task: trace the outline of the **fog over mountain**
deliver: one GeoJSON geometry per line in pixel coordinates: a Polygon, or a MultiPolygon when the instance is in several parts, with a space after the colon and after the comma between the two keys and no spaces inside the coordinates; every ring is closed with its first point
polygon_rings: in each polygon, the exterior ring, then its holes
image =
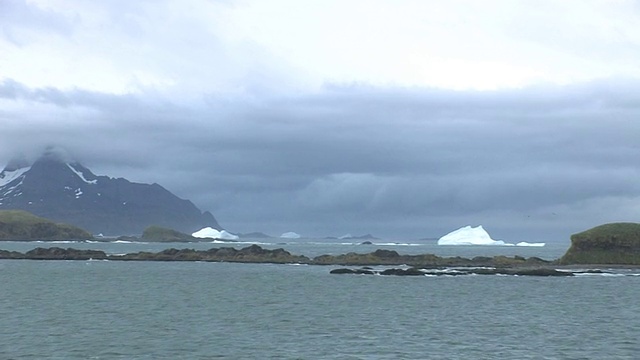
{"type": "Polygon", "coordinates": [[[1,2],[0,69],[0,154],[1,166],[20,153],[31,160],[48,145],[60,145],[95,173],[147,183],[157,183],[215,215],[220,224],[233,233],[260,231],[270,234],[294,232],[306,237],[369,233],[386,238],[437,238],[464,225],[483,225],[494,238],[513,243],[521,241],[567,241],[570,234],[610,221],[640,221],[640,121],[640,51],[639,8],[635,2],[524,2],[392,2],[311,2],[307,11],[295,2],[218,1],[90,3],[71,1],[1,2]],[[299,10],[297,20],[281,15],[283,9],[299,10]]]}

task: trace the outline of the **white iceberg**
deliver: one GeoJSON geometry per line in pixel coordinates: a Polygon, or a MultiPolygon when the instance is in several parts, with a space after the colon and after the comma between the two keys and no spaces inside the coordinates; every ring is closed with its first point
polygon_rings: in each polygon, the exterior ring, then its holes
{"type": "Polygon", "coordinates": [[[206,238],[226,240],[236,240],[240,238],[238,236],[228,232],[224,230],[219,231],[210,227],[206,227],[191,234],[193,237],[200,238],[206,238]]]}
{"type": "Polygon", "coordinates": [[[520,242],[516,244],[516,246],[525,247],[544,247],[546,243],[532,243],[524,242],[520,242]]]}
{"type": "Polygon", "coordinates": [[[482,225],[476,227],[466,226],[449,233],[440,238],[437,243],[439,245],[506,245],[504,241],[492,239],[482,226],[482,225]]]}
{"type": "Polygon", "coordinates": [[[484,228],[481,225],[476,227],[466,226],[445,235],[438,240],[437,245],[489,245],[508,246],[531,247],[541,247],[545,246],[545,243],[538,243],[518,242],[517,244],[507,243],[501,240],[493,240],[484,228]]]}
{"type": "Polygon", "coordinates": [[[287,232],[285,233],[284,233],[280,236],[281,238],[292,239],[298,239],[302,236],[294,232],[287,232]]]}

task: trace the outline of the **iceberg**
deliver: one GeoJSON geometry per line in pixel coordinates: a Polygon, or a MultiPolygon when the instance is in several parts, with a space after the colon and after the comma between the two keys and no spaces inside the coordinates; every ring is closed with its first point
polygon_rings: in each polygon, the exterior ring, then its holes
{"type": "Polygon", "coordinates": [[[504,241],[492,239],[482,226],[482,225],[476,227],[466,226],[449,233],[439,238],[437,244],[440,245],[506,245],[504,241]]]}
{"type": "Polygon", "coordinates": [[[476,227],[466,226],[445,235],[438,240],[437,245],[489,245],[508,246],[531,247],[544,247],[547,243],[538,243],[518,242],[517,244],[507,243],[501,240],[493,240],[481,225],[476,227]]]}
{"type": "Polygon", "coordinates": [[[546,243],[532,243],[524,242],[520,242],[516,244],[516,246],[525,247],[544,247],[546,243]]]}
{"type": "Polygon", "coordinates": [[[191,234],[193,237],[200,238],[222,239],[223,240],[236,240],[240,238],[238,236],[228,232],[224,230],[219,231],[210,227],[206,227],[202,229],[191,234]]]}
{"type": "Polygon", "coordinates": [[[292,239],[298,239],[302,236],[294,232],[287,232],[285,233],[284,233],[280,236],[281,238],[292,239]]]}

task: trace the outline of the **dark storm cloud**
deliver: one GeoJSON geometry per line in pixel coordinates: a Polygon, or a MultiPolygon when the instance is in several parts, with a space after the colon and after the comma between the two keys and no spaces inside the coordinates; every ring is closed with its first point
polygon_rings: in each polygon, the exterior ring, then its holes
{"type": "Polygon", "coordinates": [[[228,230],[245,232],[259,230],[277,234],[291,230],[310,235],[340,235],[344,233],[373,232],[383,236],[417,237],[434,236],[467,224],[484,224],[497,237],[522,236],[534,239],[546,236],[564,240],[572,232],[606,221],[636,219],[640,216],[640,207],[633,202],[640,199],[640,141],[636,138],[640,131],[640,84],[629,81],[605,81],[565,87],[537,87],[514,91],[462,92],[416,89],[385,89],[332,86],[315,95],[262,98],[240,97],[224,100],[211,96],[201,103],[182,106],[159,97],[136,95],[111,95],[77,90],[31,89],[10,80],[0,85],[0,101],[6,105],[0,114],[4,126],[0,151],[5,160],[18,149],[28,152],[52,143],[63,145],[97,173],[126,177],[136,181],[157,182],[215,214],[228,230]]]}

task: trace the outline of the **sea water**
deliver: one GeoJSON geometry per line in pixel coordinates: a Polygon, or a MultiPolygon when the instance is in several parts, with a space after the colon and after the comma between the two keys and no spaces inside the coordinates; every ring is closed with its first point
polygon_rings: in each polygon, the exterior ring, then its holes
{"type": "MultiPolygon", "coordinates": [[[[635,271],[615,270],[617,276],[590,275],[557,278],[501,276],[407,277],[352,275],[330,275],[331,266],[179,262],[49,261],[1,260],[0,265],[0,359],[423,359],[637,359],[640,353],[640,278],[635,271]]],[[[401,253],[444,252],[462,256],[503,253],[510,254],[515,249],[504,247],[439,247],[432,244],[388,246],[401,253]]],[[[79,248],[100,248],[110,253],[122,253],[150,247],[155,250],[179,246],[200,248],[204,244],[43,244],[79,248]]],[[[307,255],[324,252],[341,253],[352,245],[309,244],[269,244],[307,255]]],[[[529,256],[552,257],[552,246],[514,252],[529,256]]],[[[43,243],[0,243],[0,249],[29,250],[43,243]]],[[[380,247],[362,248],[360,252],[368,252],[380,247]]]]}

